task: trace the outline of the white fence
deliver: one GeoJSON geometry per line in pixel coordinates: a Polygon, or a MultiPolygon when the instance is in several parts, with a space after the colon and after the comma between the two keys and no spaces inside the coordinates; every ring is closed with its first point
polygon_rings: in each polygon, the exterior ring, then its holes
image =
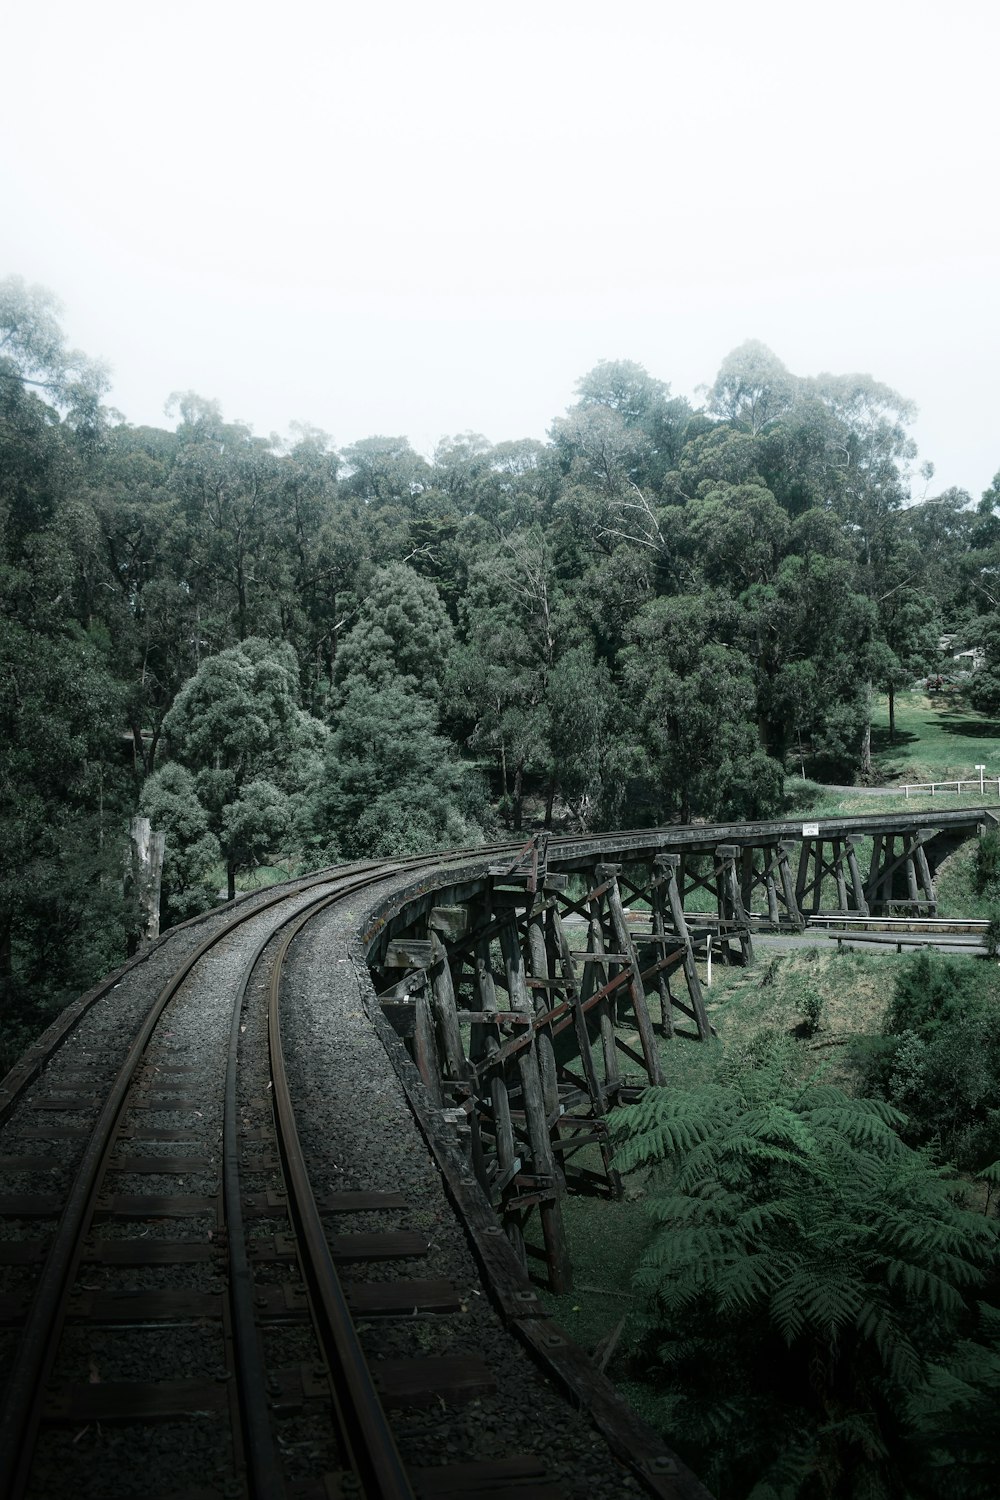
{"type": "Polygon", "coordinates": [[[1000,777],[985,777],[985,768],[976,767],[979,773],[976,777],[954,781],[937,781],[929,783],[904,785],[903,790],[907,799],[911,793],[935,795],[939,793],[959,795],[963,789],[976,790],[984,797],[987,793],[992,797],[995,785],[997,797],[1000,801],[1000,777]]]}

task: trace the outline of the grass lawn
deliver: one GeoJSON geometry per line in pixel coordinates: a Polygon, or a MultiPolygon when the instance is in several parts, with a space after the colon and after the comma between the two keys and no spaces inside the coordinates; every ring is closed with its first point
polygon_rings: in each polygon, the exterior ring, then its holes
{"type": "Polygon", "coordinates": [[[986,720],[966,709],[959,698],[947,694],[933,695],[915,691],[897,695],[895,740],[889,741],[887,697],[878,698],[872,738],[874,761],[883,781],[876,795],[861,788],[842,791],[790,774],[785,780],[785,816],[832,816],[905,810],[915,812],[983,805],[1000,809],[1000,721],[986,720]],[[978,779],[976,764],[985,765],[985,789],[982,794],[977,783],[958,794],[953,790],[907,795],[901,788],[907,784],[978,779]]]}
{"type": "Polygon", "coordinates": [[[873,753],[887,782],[918,782],[976,777],[976,764],[985,764],[987,778],[992,774],[996,799],[996,778],[1000,776],[1000,722],[986,719],[965,707],[960,697],[946,692],[931,695],[916,691],[896,695],[895,740],[889,740],[887,698],[880,699],[877,718],[873,730],[873,753]]]}

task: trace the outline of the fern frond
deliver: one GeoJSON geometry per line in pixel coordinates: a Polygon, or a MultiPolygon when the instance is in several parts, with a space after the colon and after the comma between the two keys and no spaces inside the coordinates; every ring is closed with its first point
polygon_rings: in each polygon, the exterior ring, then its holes
{"type": "Polygon", "coordinates": [[[770,1311],[778,1330],[789,1346],[799,1337],[806,1323],[801,1306],[800,1289],[796,1280],[792,1279],[787,1281],[773,1292],[770,1301],[770,1311]]]}
{"type": "Polygon", "coordinates": [[[938,1311],[957,1314],[964,1310],[964,1300],[951,1284],[927,1269],[911,1262],[893,1259],[889,1262],[886,1269],[886,1278],[889,1286],[899,1286],[907,1297],[925,1300],[938,1311]]]}
{"type": "Polygon", "coordinates": [[[784,1268],[777,1265],[773,1256],[769,1254],[745,1255],[734,1261],[716,1276],[713,1290],[720,1310],[727,1313],[739,1309],[746,1309],[765,1301],[781,1278],[784,1268]]]}
{"type": "Polygon", "coordinates": [[[884,1372],[894,1384],[905,1389],[916,1389],[923,1375],[923,1366],[910,1340],[903,1334],[896,1321],[884,1308],[871,1301],[866,1301],[859,1310],[855,1320],[855,1327],[864,1339],[874,1343],[884,1372]]]}

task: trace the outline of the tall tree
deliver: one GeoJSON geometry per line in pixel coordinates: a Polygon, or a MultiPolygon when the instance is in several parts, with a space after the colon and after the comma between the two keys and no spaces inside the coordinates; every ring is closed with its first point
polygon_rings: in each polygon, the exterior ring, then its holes
{"type": "Polygon", "coordinates": [[[777,356],[764,344],[756,340],[747,340],[724,359],[711,391],[709,409],[755,437],[791,409],[797,391],[797,382],[777,356]]]}
{"type": "Polygon", "coordinates": [[[320,772],[320,758],[327,736],[326,727],[299,708],[299,673],[292,649],[254,637],[205,659],[177,696],[163,724],[171,758],[193,774],[195,793],[207,817],[194,833],[199,840],[207,829],[218,841],[226,864],[228,898],[234,898],[236,872],[259,861],[270,850],[289,852],[289,843],[300,842],[312,821],[312,801],[320,772]]]}
{"type": "Polygon", "coordinates": [[[219,405],[189,392],[172,396],[169,409],[179,411],[178,451],[173,480],[187,522],[189,543],[187,561],[190,577],[206,603],[198,627],[214,648],[259,633],[277,632],[280,615],[280,582],[283,571],[278,499],[279,464],[270,442],[255,436],[245,424],[223,422],[219,405]]]}

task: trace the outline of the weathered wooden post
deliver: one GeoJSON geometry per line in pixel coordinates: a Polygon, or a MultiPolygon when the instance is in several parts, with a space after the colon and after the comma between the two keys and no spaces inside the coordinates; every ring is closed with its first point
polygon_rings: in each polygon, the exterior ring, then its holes
{"type": "MultiPolygon", "coordinates": [[[[561,1210],[562,1175],[557,1166],[552,1147],[533,1032],[529,1044],[516,1054],[526,1124],[536,1176],[541,1178],[538,1206],[552,1290],[558,1294],[571,1289],[572,1271],[561,1210]]],[[[533,1006],[528,992],[523,965],[523,957],[517,931],[516,914],[512,911],[510,920],[502,923],[499,933],[511,1008],[533,1017],[533,1006]]]]}
{"type": "MultiPolygon", "coordinates": [[[[608,984],[608,969],[604,959],[605,950],[601,910],[601,893],[599,883],[587,896],[588,920],[588,955],[594,955],[585,959],[581,988],[582,999],[586,1001],[608,984]]],[[[618,1064],[610,999],[604,997],[597,1004],[598,1022],[601,1038],[606,1089],[614,1094],[620,1088],[621,1080],[618,1064]]]]}
{"type": "Polygon", "coordinates": [[[806,923],[797,903],[795,890],[792,879],[790,863],[792,855],[797,851],[797,845],[792,841],[780,841],[778,845],[778,868],[787,914],[794,925],[801,929],[806,923]]]}
{"type": "Polygon", "coordinates": [[[604,1116],[607,1111],[606,1091],[599,1082],[592,1052],[585,1014],[583,1010],[572,952],[558,909],[554,904],[549,913],[548,941],[554,953],[562,979],[564,1000],[571,1006],[577,1045],[591,1106],[597,1116],[604,1116]]]}
{"type": "Polygon", "coordinates": [[[855,907],[859,915],[866,916],[870,915],[857,857],[855,839],[849,834],[845,836],[844,843],[854,896],[855,907]]]}
{"type": "MultiPolygon", "coordinates": [[[[502,1063],[489,1067],[487,1083],[495,1141],[496,1175],[490,1187],[491,1200],[502,1215],[503,1195],[522,1166],[517,1151],[507,1083],[502,1063]]],[[[490,941],[488,935],[477,939],[474,962],[475,990],[481,1013],[495,1013],[498,1009],[496,986],[490,959],[490,941]]],[[[484,1057],[491,1062],[502,1049],[496,1028],[483,1023],[472,1027],[474,1060],[484,1057]]],[[[523,1264],[527,1265],[523,1233],[518,1217],[504,1216],[505,1232],[523,1264]]],[[[483,897],[479,912],[481,932],[491,926],[492,911],[488,890],[483,897]]]]}
{"type": "Polygon", "coordinates": [[[618,882],[619,865],[599,864],[596,871],[599,884],[607,886],[607,899],[617,951],[621,954],[629,971],[627,983],[648,1076],[651,1083],[659,1085],[665,1081],[654,1033],[647,1006],[640,968],[623,908],[618,882]]]}
{"type": "Polygon", "coordinates": [[[684,913],[683,904],[676,877],[680,864],[681,856],[677,854],[664,854],[656,857],[654,865],[663,872],[666,896],[674,928],[684,947],[683,964],[686,982],[699,1037],[704,1040],[711,1035],[711,1027],[707,1017],[699,976],[697,970],[692,942],[684,913]]]}
{"type": "Polygon", "coordinates": [[[735,845],[721,845],[716,847],[718,904],[720,937],[725,933],[725,945],[723,951],[729,961],[731,938],[735,937],[740,944],[744,964],[753,963],[753,946],[747,916],[743,904],[736,868],[736,860],[740,849],[735,845]]]}
{"type": "MultiPolygon", "coordinates": [[[[666,870],[663,862],[667,857],[661,855],[654,858],[654,870],[651,887],[652,931],[655,938],[664,944],[666,937],[666,920],[664,888],[673,879],[673,870],[666,870]]],[[[666,1037],[672,1039],[674,1035],[672,996],[668,977],[663,970],[659,970],[656,977],[661,1010],[661,1029],[666,1037]]]]}
{"type": "Polygon", "coordinates": [[[932,910],[936,910],[936,891],[925,850],[923,846],[926,839],[933,836],[929,830],[919,830],[917,834],[917,840],[915,855],[919,872],[920,881],[932,910]]]}
{"type": "Polygon", "coordinates": [[[428,928],[431,947],[431,994],[434,1017],[445,1074],[450,1079],[458,1081],[468,1076],[463,1040],[457,1016],[457,1006],[452,974],[443,937],[456,935],[457,925],[464,931],[466,913],[463,909],[433,908],[428,917],[428,928]]]}
{"type": "MultiPolygon", "coordinates": [[[[526,958],[529,969],[529,981],[536,1015],[543,1015],[550,1007],[550,973],[544,927],[545,908],[537,899],[528,915],[526,938],[526,958]]],[[[546,1112],[550,1120],[559,1109],[558,1083],[555,1056],[550,1028],[543,1025],[536,1030],[536,1039],[546,1112]]]]}

